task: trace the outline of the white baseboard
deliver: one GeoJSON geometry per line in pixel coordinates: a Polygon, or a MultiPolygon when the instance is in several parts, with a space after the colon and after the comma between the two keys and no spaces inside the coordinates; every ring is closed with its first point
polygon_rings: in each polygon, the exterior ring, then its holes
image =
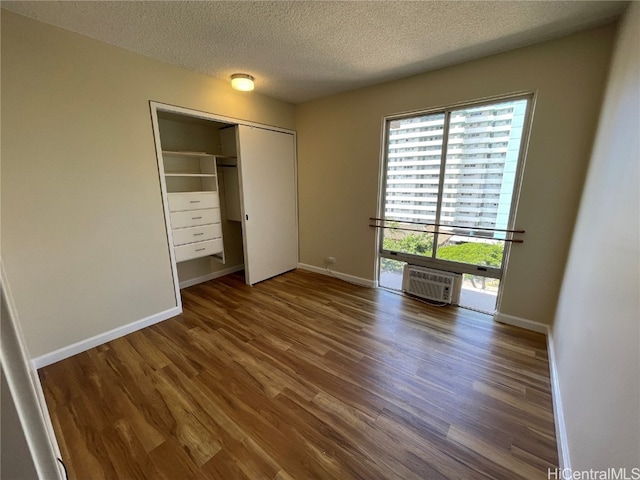
{"type": "Polygon", "coordinates": [[[183,312],[180,307],[174,307],[172,308],[128,324],[97,335],[32,359],[33,367],[38,369],[57,362],[115,339],[146,327],[176,316],[183,312]]]}
{"type": "Polygon", "coordinates": [[[532,331],[545,334],[545,336],[548,332],[548,326],[545,324],[520,317],[513,316],[500,313],[496,312],[493,316],[494,321],[526,329],[532,331]]]}
{"type": "Polygon", "coordinates": [[[378,286],[376,281],[371,280],[360,277],[354,276],[349,274],[338,272],[324,268],[302,263],[298,263],[298,268],[309,271],[337,278],[348,282],[353,283],[367,287],[374,288],[378,286]]]}
{"type": "Polygon", "coordinates": [[[205,275],[186,280],[179,283],[180,289],[186,288],[194,285],[227,275],[233,273],[244,270],[244,264],[239,265],[205,275]]]}
{"type": "Polygon", "coordinates": [[[551,328],[548,328],[547,335],[547,345],[549,361],[553,408],[559,464],[559,470],[564,470],[571,471],[571,466],[567,435],[563,411],[559,381],[556,364],[556,360],[552,333],[551,328]]]}

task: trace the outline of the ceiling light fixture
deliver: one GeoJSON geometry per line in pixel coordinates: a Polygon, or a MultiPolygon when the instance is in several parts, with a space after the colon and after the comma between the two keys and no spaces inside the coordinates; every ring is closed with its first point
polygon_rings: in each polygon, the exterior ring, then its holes
{"type": "Polygon", "coordinates": [[[254,77],[248,74],[236,73],[231,76],[231,84],[234,89],[242,91],[250,91],[254,90],[254,77]]]}

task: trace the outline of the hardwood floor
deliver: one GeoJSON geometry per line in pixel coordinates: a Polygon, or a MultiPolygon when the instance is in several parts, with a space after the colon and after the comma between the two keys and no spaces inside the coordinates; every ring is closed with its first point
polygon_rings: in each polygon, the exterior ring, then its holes
{"type": "Polygon", "coordinates": [[[432,307],[381,289],[367,289],[314,273],[295,271],[249,288],[238,273],[183,290],[184,314],[39,370],[42,383],[70,480],[113,479],[276,479],[281,480],[330,479],[544,479],[557,462],[545,336],[492,322],[488,316],[462,309],[432,307]]]}

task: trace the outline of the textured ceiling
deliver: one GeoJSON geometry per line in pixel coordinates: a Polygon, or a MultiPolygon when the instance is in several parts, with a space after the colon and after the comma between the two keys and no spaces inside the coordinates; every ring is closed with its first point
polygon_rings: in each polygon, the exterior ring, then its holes
{"type": "Polygon", "coordinates": [[[228,79],[235,72],[250,73],[256,77],[256,91],[294,104],[336,93],[416,74],[563,35],[610,21],[620,15],[628,3],[613,1],[282,1],[102,1],[98,2],[52,1],[2,1],[3,8],[166,62],[214,77],[228,79]]]}

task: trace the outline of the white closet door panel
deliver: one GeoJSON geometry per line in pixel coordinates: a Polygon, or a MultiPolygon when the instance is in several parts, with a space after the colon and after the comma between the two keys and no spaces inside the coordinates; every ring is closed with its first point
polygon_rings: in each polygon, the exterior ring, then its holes
{"type": "Polygon", "coordinates": [[[296,268],[298,261],[297,196],[294,135],[291,134],[246,126],[239,126],[239,161],[241,198],[243,217],[246,283],[253,284],[296,268]]]}

